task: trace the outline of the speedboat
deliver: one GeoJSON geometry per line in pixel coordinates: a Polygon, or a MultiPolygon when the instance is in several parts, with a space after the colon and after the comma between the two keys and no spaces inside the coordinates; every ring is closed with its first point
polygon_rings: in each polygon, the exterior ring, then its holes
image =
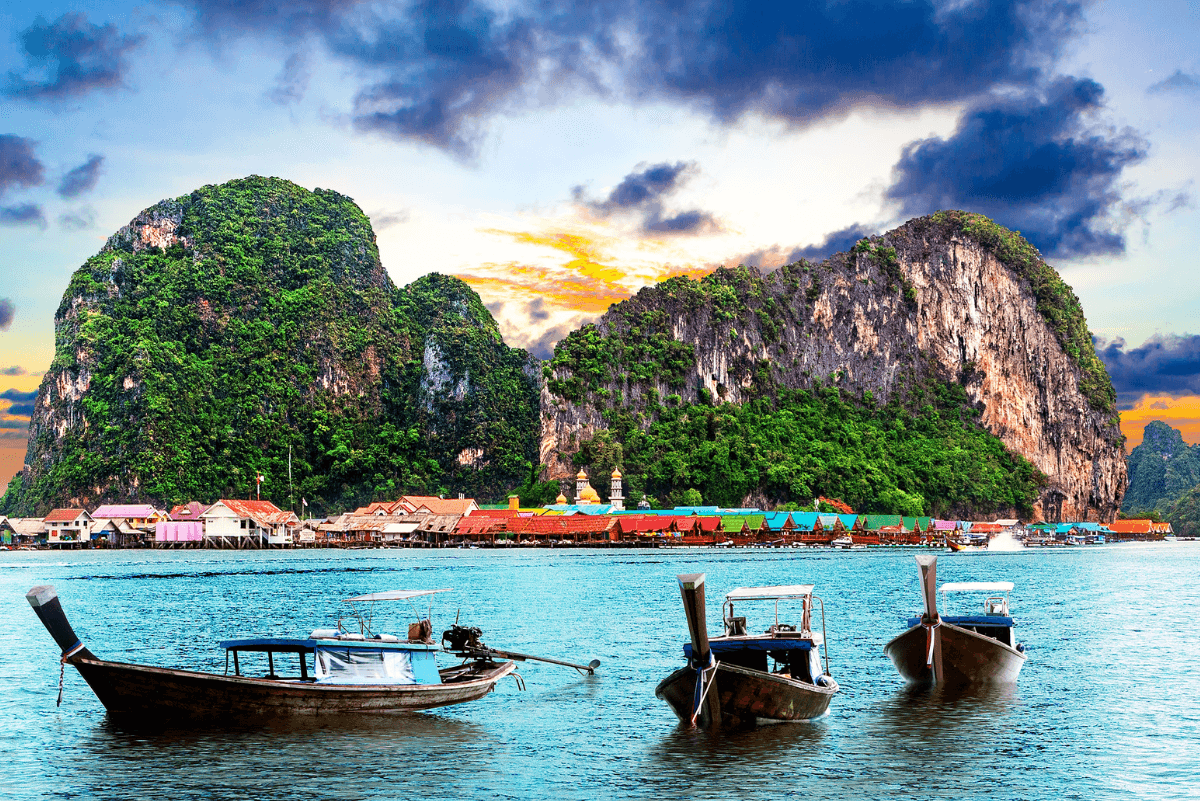
{"type": "MultiPolygon", "coordinates": [[[[27,592],[27,600],[62,651],[62,663],[76,668],[111,715],[150,725],[168,725],[199,719],[234,721],[250,718],[331,715],[351,713],[406,713],[481,699],[516,668],[514,661],[494,659],[493,652],[476,651],[459,665],[438,670],[435,657],[440,648],[432,639],[432,627],[428,616],[409,626],[407,638],[371,632],[372,615],[356,614],[357,632],[351,626],[314,630],[308,638],[259,638],[230,640],[219,643],[226,651],[226,672],[221,674],[115,662],[97,658],[74,633],[53,586],[40,585],[27,592]]],[[[352,602],[412,600],[448,590],[387,591],[345,600],[352,602]]]]}
{"type": "Polygon", "coordinates": [[[739,588],[727,593],[723,607],[724,634],[709,639],[706,628],[704,574],[685,574],[678,576],[691,641],[682,647],[687,664],[669,675],[657,686],[655,694],[672,708],[682,722],[711,728],[814,719],[823,716],[839,686],[829,673],[827,653],[822,665],[822,648],[825,642],[823,602],[814,593],[814,585],[795,585],[739,588]],[[735,615],[735,604],[740,608],[744,602],[767,602],[774,605],[773,621],[762,634],[749,633],[746,617],[735,615]],[[780,603],[799,602],[800,620],[795,624],[780,622],[780,603]],[[812,631],[813,601],[820,603],[822,632],[812,631]]]}
{"type": "Polygon", "coordinates": [[[946,595],[974,594],[983,598],[982,613],[951,616],[939,614],[936,596],[936,555],[917,555],[925,613],[908,620],[908,629],[885,645],[885,651],[903,678],[910,683],[963,684],[1015,682],[1026,660],[1023,646],[1015,641],[1014,622],[1009,610],[1008,595],[1013,589],[1012,582],[963,582],[942,584],[943,608],[946,608],[946,595]]]}

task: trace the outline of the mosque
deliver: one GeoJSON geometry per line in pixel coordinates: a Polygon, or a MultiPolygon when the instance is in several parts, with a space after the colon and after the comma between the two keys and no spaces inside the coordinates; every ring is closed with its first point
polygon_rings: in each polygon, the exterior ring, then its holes
{"type": "MultiPolygon", "coordinates": [[[[603,501],[596,490],[592,487],[585,470],[581,469],[576,477],[576,489],[574,505],[602,505],[603,501]]],[[[619,469],[614,468],[610,476],[611,488],[609,503],[614,511],[624,511],[623,479],[619,469]]],[[[560,493],[556,500],[556,505],[567,505],[568,501],[565,495],[560,493]]]]}

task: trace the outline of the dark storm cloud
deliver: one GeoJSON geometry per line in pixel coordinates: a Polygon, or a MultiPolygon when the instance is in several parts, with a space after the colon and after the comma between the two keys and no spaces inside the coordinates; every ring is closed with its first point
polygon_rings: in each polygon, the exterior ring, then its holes
{"type": "Polygon", "coordinates": [[[1154,84],[1147,89],[1148,93],[1155,94],[1170,92],[1180,92],[1191,93],[1200,92],[1200,77],[1184,73],[1180,70],[1176,70],[1176,72],[1164,80],[1154,84]]]}
{"type": "Polygon", "coordinates": [[[28,203],[12,206],[0,207],[0,225],[7,226],[19,226],[28,225],[45,228],[46,220],[42,208],[35,204],[28,203]]]}
{"type": "Polygon", "coordinates": [[[643,234],[677,235],[706,233],[720,231],[720,224],[711,213],[699,210],[689,210],[681,212],[667,212],[663,201],[685,184],[698,170],[693,162],[657,163],[629,174],[604,199],[590,199],[584,187],[578,185],[572,189],[572,197],[596,216],[607,217],[614,215],[637,216],[640,220],[640,228],[643,234]]]}
{"type": "Polygon", "coordinates": [[[32,416],[34,409],[34,404],[30,401],[29,403],[13,404],[6,411],[7,414],[14,417],[24,417],[28,418],[32,416]]]}
{"type": "Polygon", "coordinates": [[[12,323],[15,316],[15,307],[9,298],[0,298],[0,330],[8,330],[12,323]]]}
{"type": "Polygon", "coordinates": [[[10,72],[7,93],[12,96],[34,99],[51,99],[81,96],[94,90],[116,88],[124,84],[127,53],[142,43],[144,37],[137,35],[124,35],[112,24],[96,25],[89,22],[83,13],[67,13],[50,23],[39,15],[34,24],[19,34],[27,65],[24,73],[10,72]]]}
{"type": "Polygon", "coordinates": [[[906,217],[952,208],[980,212],[1021,233],[1047,255],[1065,257],[1124,252],[1121,221],[1113,219],[1122,211],[1119,186],[1122,170],[1146,156],[1146,142],[1133,132],[1115,132],[1099,126],[1093,117],[1103,106],[1103,87],[1088,79],[1060,78],[1042,91],[989,98],[970,108],[948,140],[937,137],[914,142],[905,147],[886,196],[898,201],[906,217]]]}
{"type": "Polygon", "coordinates": [[[0,430],[17,431],[27,431],[29,424],[29,420],[25,419],[0,419],[0,430]]]}
{"type": "Polygon", "coordinates": [[[829,233],[820,243],[794,249],[786,260],[790,263],[795,262],[802,258],[812,260],[821,260],[835,253],[846,251],[860,240],[877,232],[875,228],[857,223],[845,228],[829,233]]]}
{"type": "Polygon", "coordinates": [[[268,93],[268,98],[273,102],[280,105],[287,105],[296,103],[302,100],[311,79],[312,72],[309,57],[304,53],[296,52],[288,58],[276,79],[275,87],[268,93]]]}
{"type": "MultiPolygon", "coordinates": [[[[23,367],[14,365],[9,367],[0,369],[0,375],[9,376],[18,376],[25,375],[26,371],[23,367]]],[[[5,301],[0,301],[1,305],[5,301]]]]}
{"type": "Polygon", "coordinates": [[[1141,396],[1148,393],[1174,395],[1200,395],[1200,335],[1158,335],[1148,340],[1140,347],[1127,349],[1125,340],[1120,338],[1108,342],[1096,341],[1097,351],[1108,372],[1122,408],[1129,408],[1141,396]]]}
{"type": "Polygon", "coordinates": [[[35,141],[11,134],[2,134],[0,138],[0,197],[12,187],[29,187],[41,185],[44,181],[44,167],[34,152],[35,141]]]}
{"type": "Polygon", "coordinates": [[[65,198],[74,198],[90,191],[94,188],[99,179],[104,160],[103,156],[93,154],[88,157],[87,161],[71,170],[64,175],[57,189],[58,194],[65,198]]]}
{"type": "Polygon", "coordinates": [[[331,55],[356,67],[363,77],[352,115],[358,128],[428,143],[464,157],[473,153],[489,117],[523,104],[548,103],[583,92],[648,100],[682,100],[728,123],[751,111],[802,124],[864,104],[912,108],[974,97],[999,85],[1027,85],[1041,75],[1080,21],[1082,3],[1069,0],[910,0],[798,0],[784,4],[704,0],[674,3],[615,0],[508,5],[500,12],[473,0],[421,0],[398,10],[393,4],[362,2],[231,3],[208,0],[179,0],[195,9],[199,28],[215,38],[268,34],[290,43],[320,37],[331,55]]]}
{"type": "Polygon", "coordinates": [[[11,401],[15,403],[25,403],[33,401],[36,398],[37,392],[36,390],[24,392],[14,389],[10,389],[0,393],[0,399],[11,401]]]}

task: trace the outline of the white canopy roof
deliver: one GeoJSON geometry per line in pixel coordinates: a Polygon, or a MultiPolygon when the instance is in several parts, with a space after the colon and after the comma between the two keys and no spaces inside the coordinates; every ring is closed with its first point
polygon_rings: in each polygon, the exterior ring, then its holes
{"type": "Polygon", "coordinates": [[[731,591],[725,596],[728,601],[748,600],[768,600],[807,597],[813,593],[814,585],[808,584],[806,585],[784,585],[760,587],[739,588],[731,591]]]}
{"type": "Polygon", "coordinates": [[[396,590],[363,595],[350,598],[343,600],[347,602],[374,601],[403,600],[445,592],[452,591],[448,588],[446,589],[424,590],[414,590],[410,591],[396,590]]]}
{"type": "Polygon", "coordinates": [[[949,583],[943,584],[940,588],[942,592],[1008,592],[1012,590],[1015,585],[1011,582],[959,582],[957,583],[949,583]]]}

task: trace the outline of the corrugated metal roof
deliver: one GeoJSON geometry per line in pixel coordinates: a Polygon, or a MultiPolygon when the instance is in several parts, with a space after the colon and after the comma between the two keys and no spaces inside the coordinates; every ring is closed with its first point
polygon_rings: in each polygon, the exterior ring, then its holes
{"type": "Polygon", "coordinates": [[[148,518],[157,515],[157,510],[149,504],[110,504],[100,506],[92,512],[93,518],[148,518]]]}
{"type": "Polygon", "coordinates": [[[259,523],[266,525],[277,525],[292,521],[299,521],[293,512],[281,510],[270,501],[222,499],[218,502],[224,505],[240,518],[252,519],[259,523]]]}

